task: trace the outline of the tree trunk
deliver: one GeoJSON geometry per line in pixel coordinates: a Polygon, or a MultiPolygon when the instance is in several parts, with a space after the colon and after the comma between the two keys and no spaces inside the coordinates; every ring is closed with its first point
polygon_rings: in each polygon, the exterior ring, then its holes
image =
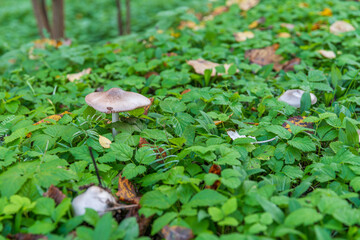
{"type": "Polygon", "coordinates": [[[131,15],[130,0],[126,0],[126,33],[129,34],[130,34],[131,30],[131,15]]]}
{"type": "Polygon", "coordinates": [[[65,32],[64,13],[64,1],[62,0],[52,0],[53,20],[52,38],[58,40],[59,40],[65,37],[64,32],[65,32]]]}
{"type": "Polygon", "coordinates": [[[47,14],[45,2],[45,0],[32,0],[32,2],[33,8],[37,23],[40,36],[43,38],[45,37],[44,34],[44,29],[49,33],[51,34],[51,30],[48,19],[47,14]]]}
{"type": "Polygon", "coordinates": [[[115,0],[117,9],[117,17],[118,27],[119,35],[123,35],[124,33],[123,24],[122,17],[122,13],[121,0],[115,0]]]}

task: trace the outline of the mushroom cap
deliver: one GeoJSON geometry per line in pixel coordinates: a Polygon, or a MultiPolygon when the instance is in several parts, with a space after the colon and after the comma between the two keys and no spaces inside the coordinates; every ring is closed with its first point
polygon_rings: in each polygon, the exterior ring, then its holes
{"type": "MultiPolygon", "coordinates": [[[[288,103],[288,104],[297,108],[300,108],[301,98],[304,93],[304,91],[299,89],[295,89],[293,90],[288,90],[279,97],[278,100],[284,102],[288,103]]],[[[311,93],[310,94],[311,100],[311,104],[315,104],[317,101],[317,99],[315,95],[311,93]]]]}
{"type": "Polygon", "coordinates": [[[86,208],[90,208],[93,209],[99,213],[99,215],[103,215],[105,212],[109,207],[109,205],[116,203],[116,201],[114,197],[108,192],[100,187],[96,186],[92,186],[89,188],[83,193],[74,198],[72,202],[72,206],[75,214],[77,216],[85,214],[86,210],[86,208]]]}
{"type": "Polygon", "coordinates": [[[113,113],[130,111],[139,108],[147,106],[151,103],[150,99],[140,94],[132,92],[125,91],[119,88],[112,88],[105,92],[95,92],[88,94],[85,98],[86,103],[98,111],[106,113],[113,113]]]}

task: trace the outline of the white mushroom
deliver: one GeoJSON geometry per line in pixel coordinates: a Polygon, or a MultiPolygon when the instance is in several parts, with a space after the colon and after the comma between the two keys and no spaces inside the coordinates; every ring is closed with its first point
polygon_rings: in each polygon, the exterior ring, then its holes
{"type": "MultiPolygon", "coordinates": [[[[119,112],[124,112],[147,106],[151,103],[150,99],[140,94],[132,92],[128,92],[123,90],[119,88],[112,88],[105,92],[95,92],[88,94],[85,98],[85,100],[88,105],[101,112],[108,113],[108,114],[112,113],[112,123],[119,121],[119,112]]],[[[112,131],[113,134],[114,139],[117,133],[114,127],[112,131]]]]}
{"type": "Polygon", "coordinates": [[[111,194],[102,188],[97,186],[93,186],[89,188],[86,191],[73,199],[72,204],[75,216],[77,216],[85,214],[86,208],[89,208],[94,210],[98,212],[100,214],[98,215],[103,215],[106,211],[114,205],[116,204],[116,200],[115,199],[111,194]]]}
{"type": "MultiPolygon", "coordinates": [[[[279,97],[278,100],[284,102],[288,103],[288,104],[297,108],[300,108],[301,98],[304,93],[304,91],[299,89],[295,89],[293,90],[288,90],[279,97]]],[[[315,95],[311,93],[310,92],[311,102],[312,105],[316,103],[317,101],[317,99],[315,95]]]]}

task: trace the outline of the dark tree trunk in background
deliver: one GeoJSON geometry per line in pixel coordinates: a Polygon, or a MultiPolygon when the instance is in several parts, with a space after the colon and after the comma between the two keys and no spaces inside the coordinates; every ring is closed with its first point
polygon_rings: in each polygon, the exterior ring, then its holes
{"type": "Polygon", "coordinates": [[[118,27],[119,35],[123,35],[124,33],[123,24],[122,17],[122,13],[121,0],[115,0],[117,9],[117,17],[118,27]]]}
{"type": "Polygon", "coordinates": [[[131,29],[131,15],[130,0],[126,0],[126,33],[129,34],[130,34],[131,30],[130,27],[131,29]]]}
{"type": "Polygon", "coordinates": [[[64,15],[64,0],[53,0],[52,3],[53,19],[52,34],[52,38],[58,40],[59,40],[65,37],[64,34],[65,30],[64,15]]]}
{"type": "Polygon", "coordinates": [[[39,33],[43,39],[44,37],[44,29],[49,33],[51,34],[51,30],[48,19],[46,9],[45,0],[32,0],[32,3],[38,27],[39,33]]]}

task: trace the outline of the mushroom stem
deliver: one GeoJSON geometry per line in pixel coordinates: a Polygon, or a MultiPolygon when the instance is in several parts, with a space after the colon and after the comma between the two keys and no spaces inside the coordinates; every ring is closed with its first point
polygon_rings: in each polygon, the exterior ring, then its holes
{"type": "MultiPolygon", "coordinates": [[[[119,121],[119,113],[112,113],[112,123],[114,123],[118,121],[119,121]]],[[[117,134],[118,133],[115,128],[112,128],[113,139],[115,140],[115,137],[117,134]]]]}

